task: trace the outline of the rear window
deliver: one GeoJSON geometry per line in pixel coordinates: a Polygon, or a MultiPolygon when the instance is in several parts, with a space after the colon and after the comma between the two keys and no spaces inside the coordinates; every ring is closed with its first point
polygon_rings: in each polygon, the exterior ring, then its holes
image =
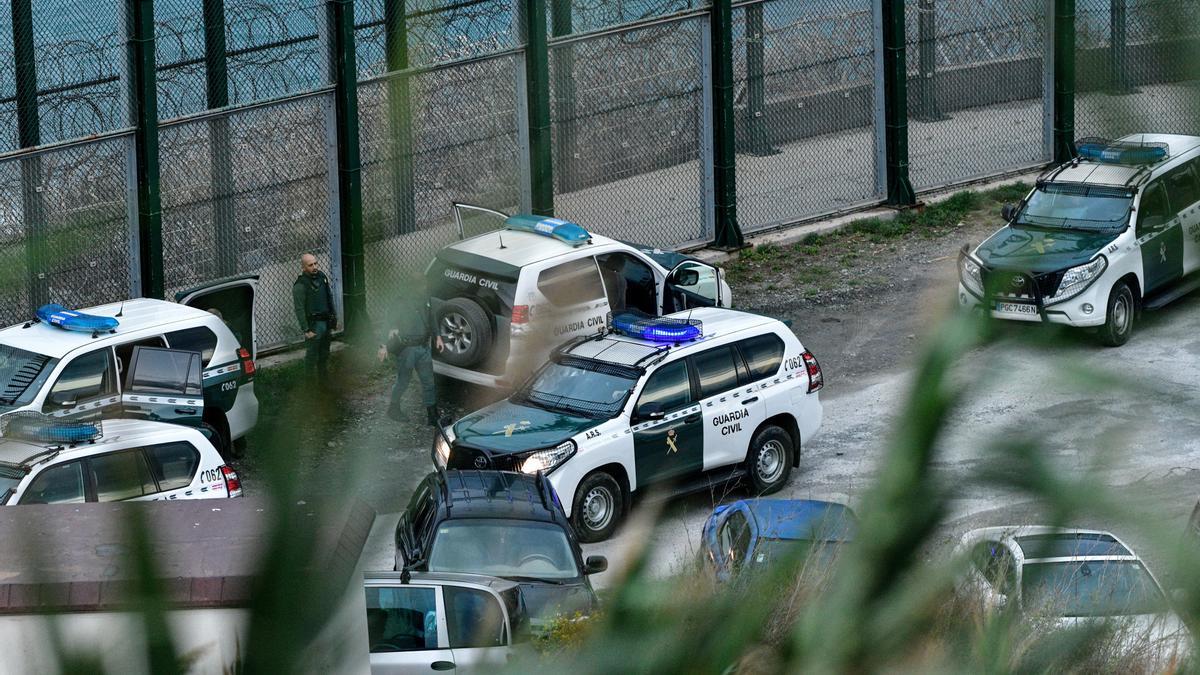
{"type": "Polygon", "coordinates": [[[172,349],[196,352],[200,353],[203,365],[208,366],[216,348],[219,337],[209,328],[201,326],[172,332],[166,334],[169,346],[172,349]]]}
{"type": "Polygon", "coordinates": [[[744,358],[750,374],[750,380],[754,381],[768,377],[777,373],[782,360],[785,348],[782,340],[774,334],[767,334],[740,341],[738,346],[744,358]]]}
{"type": "Polygon", "coordinates": [[[506,316],[510,316],[516,293],[516,276],[507,276],[508,270],[487,270],[465,265],[449,263],[439,257],[433,263],[427,273],[427,280],[430,296],[445,300],[460,297],[465,297],[478,300],[491,311],[506,316]]]}
{"type": "Polygon", "coordinates": [[[190,485],[200,461],[200,453],[188,442],[176,442],[145,447],[148,462],[161,490],[165,491],[184,488],[190,485]]]}
{"type": "Polygon", "coordinates": [[[41,385],[49,375],[57,361],[47,356],[0,344],[0,406],[12,406],[23,405],[30,402],[40,389],[41,385]]]}

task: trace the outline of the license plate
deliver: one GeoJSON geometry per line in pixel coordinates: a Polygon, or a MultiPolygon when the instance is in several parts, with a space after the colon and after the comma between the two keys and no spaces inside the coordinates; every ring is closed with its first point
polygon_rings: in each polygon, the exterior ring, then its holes
{"type": "Polygon", "coordinates": [[[1017,314],[1021,315],[1036,316],[1038,313],[1036,305],[1031,304],[1019,303],[995,302],[995,311],[1002,313],[1017,314]]]}

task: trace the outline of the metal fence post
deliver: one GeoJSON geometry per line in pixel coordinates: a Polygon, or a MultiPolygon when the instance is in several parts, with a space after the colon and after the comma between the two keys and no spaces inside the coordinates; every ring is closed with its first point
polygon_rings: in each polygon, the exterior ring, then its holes
{"type": "MultiPolygon", "coordinates": [[[[214,214],[214,249],[216,272],[219,276],[230,276],[237,272],[237,245],[236,223],[232,201],[233,190],[230,134],[228,117],[218,117],[209,121],[208,130],[211,151],[210,160],[210,182],[212,191],[214,214]]],[[[206,99],[208,109],[218,109],[228,106],[228,75],[224,9],[224,0],[203,0],[203,14],[205,49],[206,99]]]]}
{"type": "Polygon", "coordinates": [[[918,4],[919,86],[919,112],[914,117],[923,121],[936,121],[945,119],[941,114],[937,103],[936,92],[936,12],[934,0],[920,0],[918,4]]]}
{"type": "Polygon", "coordinates": [[[1074,141],[1075,89],[1075,0],[1055,0],[1054,33],[1054,162],[1059,163],[1067,162],[1075,156],[1074,141]]]}
{"type": "MultiPolygon", "coordinates": [[[[561,192],[570,192],[576,188],[577,137],[576,128],[576,99],[574,57],[574,46],[568,45],[553,49],[554,97],[558,120],[557,133],[554,139],[555,168],[561,192]]],[[[551,33],[553,37],[562,37],[573,33],[572,0],[551,0],[551,33]]]]}
{"type": "Polygon", "coordinates": [[[1055,50],[1053,46],[1055,37],[1055,0],[1041,0],[1042,9],[1045,19],[1043,30],[1042,107],[1042,159],[1049,164],[1054,159],[1055,137],[1055,50]]]}
{"type": "Polygon", "coordinates": [[[330,50],[330,68],[334,85],[338,175],[339,229],[341,236],[341,271],[343,282],[344,334],[353,338],[367,330],[361,176],[357,90],[357,79],[354,37],[354,0],[327,0],[327,16],[330,50]]]}
{"type": "Polygon", "coordinates": [[[916,204],[916,198],[909,176],[907,88],[905,29],[905,0],[881,0],[883,50],[885,126],[887,173],[887,205],[895,207],[905,207],[916,204]]]}
{"type": "Polygon", "coordinates": [[[712,0],[710,26],[712,53],[713,127],[713,162],[715,205],[715,230],[714,245],[719,248],[734,249],[743,247],[745,242],[737,220],[736,183],[736,125],[734,102],[732,43],[732,0],[712,0]]]}
{"type": "Polygon", "coordinates": [[[780,152],[771,145],[766,126],[765,82],[764,73],[765,68],[763,6],[761,2],[745,6],[747,81],[747,121],[750,151],[753,155],[764,156],[780,152]]]}
{"type": "MultiPolygon", "coordinates": [[[[37,101],[37,82],[31,0],[12,0],[14,74],[16,93],[16,107],[19,148],[36,147],[40,142],[40,124],[37,101]]],[[[45,214],[41,191],[41,159],[37,155],[21,159],[22,215],[25,226],[25,245],[30,311],[50,301],[47,276],[43,270],[47,261],[45,235],[45,214]]]]}
{"type": "Polygon", "coordinates": [[[415,191],[413,178],[412,129],[409,73],[404,72],[409,66],[405,0],[385,0],[384,15],[385,41],[385,57],[387,70],[393,74],[387,82],[389,127],[391,131],[393,156],[391,163],[392,190],[395,202],[396,233],[401,234],[417,231],[417,224],[415,210],[415,191]]]}
{"type": "Polygon", "coordinates": [[[545,0],[521,0],[522,31],[525,45],[525,65],[528,114],[531,202],[531,211],[536,214],[550,216],[554,211],[554,194],[547,27],[545,0]]]}
{"type": "Polygon", "coordinates": [[[1127,35],[1126,31],[1127,15],[1127,0],[1111,0],[1110,9],[1110,43],[1109,47],[1110,89],[1113,93],[1121,94],[1130,93],[1130,85],[1128,76],[1127,55],[1127,35]]]}
{"type": "Polygon", "coordinates": [[[139,265],[141,272],[142,296],[162,299],[165,292],[161,219],[161,200],[160,187],[154,21],[153,0],[127,0],[126,11],[128,45],[130,115],[134,126],[135,163],[139,248],[139,265]]]}

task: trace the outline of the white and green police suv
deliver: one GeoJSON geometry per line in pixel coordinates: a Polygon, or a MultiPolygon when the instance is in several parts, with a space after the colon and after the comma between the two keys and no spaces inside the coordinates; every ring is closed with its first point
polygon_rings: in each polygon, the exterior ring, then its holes
{"type": "Polygon", "coordinates": [[[1079,158],[1044,173],[1020,205],[1006,205],[1002,212],[1008,224],[973,250],[966,246],[959,258],[959,304],[965,307],[985,308],[996,318],[1063,324],[1097,329],[1104,343],[1117,347],[1129,340],[1139,310],[1155,309],[1200,287],[1200,137],[1159,134],[1135,134],[1112,142],[1090,138],[1077,143],[1079,158]]]}
{"type": "Polygon", "coordinates": [[[257,422],[258,404],[253,387],[255,370],[253,302],[258,277],[249,276],[225,280],[177,294],[177,303],[151,299],[136,299],[85,309],[85,316],[116,319],[116,328],[98,333],[82,332],[34,320],[0,330],[0,417],[27,410],[72,420],[129,417],[207,427],[213,443],[224,457],[257,422]]]}
{"type": "Polygon", "coordinates": [[[720,308],[703,308],[656,318],[625,312],[612,317],[613,330],[577,338],[555,350],[546,364],[507,399],[470,414],[443,430],[436,438],[432,456],[437,466],[547,473],[582,541],[594,542],[610,537],[627,511],[631,494],[656,483],[679,493],[744,477],[757,495],[780,490],[798,461],[801,447],[812,439],[823,418],[818,393],[824,382],[820,366],[786,325],[776,319],[720,308]]]}
{"type": "Polygon", "coordinates": [[[511,388],[544,362],[552,348],[576,336],[592,334],[605,325],[607,313],[635,309],[652,316],[703,306],[729,307],[731,293],[720,268],[675,252],[633,245],[589,232],[579,225],[559,219],[523,214],[513,216],[476,206],[454,204],[462,240],[440,250],[427,269],[426,277],[435,324],[446,348],[435,356],[434,369],[439,375],[486,386],[511,388]]]}

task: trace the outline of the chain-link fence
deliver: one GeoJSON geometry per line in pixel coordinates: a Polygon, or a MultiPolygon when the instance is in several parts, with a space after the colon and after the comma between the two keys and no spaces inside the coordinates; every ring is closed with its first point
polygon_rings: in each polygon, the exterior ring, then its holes
{"type": "Polygon", "coordinates": [[[746,232],[818,214],[839,211],[879,199],[876,152],[875,20],[871,6],[861,0],[758,0],[734,7],[733,45],[738,154],[736,167],[739,223],[746,232]]]}
{"type": "Polygon", "coordinates": [[[906,37],[908,76],[909,142],[912,183],[918,190],[1045,163],[1049,158],[1045,136],[1043,55],[1046,49],[1046,1],[1040,0],[906,0],[906,37]]]}
{"type": "MultiPolygon", "coordinates": [[[[699,0],[546,0],[548,46],[523,31],[539,0],[357,0],[352,25],[344,5],[312,0],[11,0],[0,12],[0,145],[0,257],[5,272],[0,324],[20,320],[39,302],[86,305],[118,300],[153,285],[167,293],[239,273],[260,274],[260,347],[297,340],[289,295],[301,252],[313,251],[341,291],[342,230],[362,228],[365,286],[369,310],[382,311],[407,274],[421,270],[436,250],[456,236],[449,203],[460,200],[512,212],[553,200],[556,213],[603,234],[670,248],[710,241],[734,222],[715,206],[717,187],[731,175],[714,163],[715,149],[736,145],[737,219],[748,232],[881,200],[886,147],[881,121],[897,72],[883,70],[882,6],[875,0],[744,0],[733,5],[732,28],[699,0]],[[731,49],[734,92],[731,129],[720,127],[714,87],[721,44],[731,49]],[[154,76],[159,125],[156,157],[150,124],[131,130],[144,107],[129,99],[154,76]],[[162,238],[162,271],[141,268],[139,229],[162,238]],[[154,63],[136,58],[149,23],[126,20],[153,8],[154,63]],[[352,35],[358,82],[332,66],[347,35],[352,35]],[[530,125],[549,108],[550,142],[530,125]],[[154,220],[154,186],[161,187],[161,236],[154,220]],[[353,196],[361,189],[361,224],[353,196]]],[[[951,184],[1047,162],[1050,148],[1049,9],[1046,0],[906,0],[909,166],[918,189],[951,184]]],[[[1078,134],[1114,136],[1141,129],[1192,133],[1200,101],[1200,0],[1079,0],[1076,20],[1078,134]]]]}
{"type": "Polygon", "coordinates": [[[1079,0],[1076,12],[1076,129],[1079,136],[1103,136],[1115,138],[1130,133],[1143,132],[1195,134],[1200,112],[1200,52],[1195,43],[1200,34],[1200,0],[1079,0]]]}
{"type": "Polygon", "coordinates": [[[517,96],[524,67],[519,53],[508,53],[454,64],[399,73],[366,83],[359,88],[365,252],[369,311],[374,315],[386,316],[386,306],[405,285],[406,276],[422,272],[437,250],[457,238],[450,202],[461,201],[509,212],[517,211],[522,200],[520,180],[523,155],[519,137],[524,101],[517,96]]]}
{"type": "Polygon", "coordinates": [[[690,16],[639,28],[553,43],[550,52],[550,64],[556,213],[612,237],[669,247],[710,237],[706,214],[706,187],[704,166],[712,161],[706,119],[710,114],[704,90],[704,63],[710,58],[706,40],[708,27],[705,17],[690,16]]]}

